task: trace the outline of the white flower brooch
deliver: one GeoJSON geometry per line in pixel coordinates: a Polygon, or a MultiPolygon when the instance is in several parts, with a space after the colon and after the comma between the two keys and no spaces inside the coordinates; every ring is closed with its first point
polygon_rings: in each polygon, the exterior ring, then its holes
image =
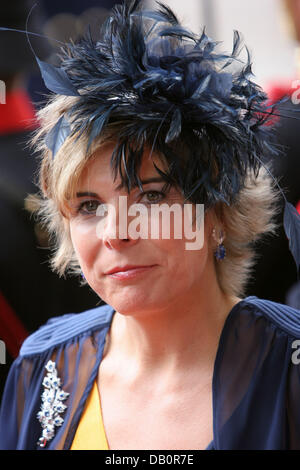
{"type": "Polygon", "coordinates": [[[64,412],[67,406],[62,403],[69,395],[69,393],[64,392],[60,387],[61,382],[57,375],[57,371],[55,365],[55,363],[49,360],[45,367],[48,372],[47,376],[43,380],[44,391],[42,394],[42,400],[41,409],[37,415],[37,417],[41,424],[43,429],[42,435],[39,439],[38,444],[41,447],[45,447],[48,441],[49,441],[54,437],[55,431],[55,427],[58,427],[62,425],[64,421],[60,414],[64,412]]]}

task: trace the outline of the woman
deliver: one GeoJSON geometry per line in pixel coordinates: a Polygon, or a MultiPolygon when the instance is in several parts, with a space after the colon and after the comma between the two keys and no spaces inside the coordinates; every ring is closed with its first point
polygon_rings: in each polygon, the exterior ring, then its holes
{"type": "Polygon", "coordinates": [[[39,62],[46,85],[55,94],[40,113],[41,127],[33,141],[41,154],[40,185],[42,197],[33,199],[56,244],[51,266],[61,275],[68,271],[79,273],[106,304],[85,313],[54,318],[25,341],[9,375],[2,405],[0,423],[1,449],[300,449],[300,423],[299,408],[300,386],[296,341],[300,332],[299,311],[254,297],[242,298],[254,257],[253,244],[259,237],[275,230],[272,222],[277,196],[269,171],[261,162],[265,153],[276,155],[271,126],[264,125],[271,117],[264,92],[250,80],[251,67],[238,59],[240,40],[236,32],[232,55],[215,53],[215,44],[204,33],[198,38],[180,26],[174,14],[163,4],[157,11],[141,13],[139,0],[115,8],[97,43],[88,36],[77,44],[69,44],[63,52],[60,69],[39,62]],[[180,209],[169,224],[170,234],[165,237],[163,217],[175,207],[180,209]],[[192,234],[201,234],[197,248],[190,246],[192,234]],[[180,238],[176,230],[180,225],[186,229],[180,238]],[[186,205],[193,209],[185,218],[186,205]],[[162,220],[154,208],[162,209],[162,220]],[[149,231],[157,223],[158,232],[149,231]],[[204,203],[204,221],[200,209],[204,203]]]}

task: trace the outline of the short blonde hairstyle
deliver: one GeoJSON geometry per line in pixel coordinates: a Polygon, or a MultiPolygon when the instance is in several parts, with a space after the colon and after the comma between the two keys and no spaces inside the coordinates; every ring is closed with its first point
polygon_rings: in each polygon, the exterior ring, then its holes
{"type": "MultiPolygon", "coordinates": [[[[31,195],[27,200],[27,207],[36,213],[49,235],[52,251],[50,262],[51,268],[61,276],[68,273],[78,275],[81,271],[71,240],[68,218],[65,213],[68,199],[74,193],[82,172],[86,165],[95,154],[95,150],[99,148],[102,144],[114,139],[117,134],[117,128],[109,127],[94,141],[89,151],[86,150],[88,137],[84,135],[79,137],[75,135],[67,138],[53,159],[52,154],[45,144],[45,136],[61,116],[73,105],[76,98],[63,96],[54,96],[46,106],[39,111],[40,127],[32,139],[32,144],[40,156],[40,168],[38,178],[40,195],[31,195]]],[[[218,202],[215,208],[215,212],[220,225],[224,228],[226,236],[224,243],[226,250],[226,258],[220,262],[215,259],[215,266],[219,285],[225,294],[239,296],[243,296],[251,271],[255,262],[255,242],[263,236],[274,233],[275,229],[273,218],[276,212],[278,194],[268,173],[268,168],[262,167],[258,174],[248,173],[244,185],[231,205],[218,202]]]]}

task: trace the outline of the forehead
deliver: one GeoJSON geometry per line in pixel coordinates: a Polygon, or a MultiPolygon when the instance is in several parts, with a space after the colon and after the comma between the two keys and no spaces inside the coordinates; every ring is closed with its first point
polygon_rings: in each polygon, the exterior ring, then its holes
{"type": "MultiPolygon", "coordinates": [[[[121,183],[121,178],[118,173],[114,181],[114,174],[111,165],[111,160],[115,147],[115,143],[107,143],[98,148],[93,155],[84,168],[79,179],[79,185],[85,185],[94,182],[101,184],[113,183],[117,189],[121,183]]],[[[167,164],[164,158],[156,153],[147,148],[146,148],[142,156],[141,163],[138,173],[139,178],[142,180],[151,177],[161,177],[155,166],[163,171],[167,171],[167,164]]],[[[123,161],[121,165],[123,174],[126,174],[123,161]]]]}

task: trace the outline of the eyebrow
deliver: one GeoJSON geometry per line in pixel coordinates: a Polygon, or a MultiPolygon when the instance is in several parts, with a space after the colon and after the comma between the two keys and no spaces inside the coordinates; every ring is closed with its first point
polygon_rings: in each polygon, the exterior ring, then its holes
{"type": "MultiPolygon", "coordinates": [[[[165,180],[161,177],[151,177],[153,178],[148,178],[144,180],[140,180],[141,184],[144,185],[151,183],[160,182],[165,182],[165,180]]],[[[135,182],[132,186],[132,188],[138,187],[138,184],[136,183],[135,182]]],[[[122,184],[121,184],[115,189],[120,190],[122,188],[122,184]]]]}
{"type": "Polygon", "coordinates": [[[99,197],[96,193],[90,192],[78,192],[77,194],[76,192],[76,197],[80,198],[81,197],[99,197]]]}
{"type": "MultiPolygon", "coordinates": [[[[161,177],[154,177],[143,180],[141,180],[141,184],[144,185],[157,182],[165,182],[165,180],[161,177]]],[[[97,193],[91,192],[80,192],[76,193],[76,195],[77,198],[86,197],[92,197],[99,198],[99,196],[97,193]]],[[[119,190],[123,187],[122,186],[121,184],[115,189],[119,190]]],[[[138,186],[136,183],[131,187],[134,188],[138,186]]]]}

